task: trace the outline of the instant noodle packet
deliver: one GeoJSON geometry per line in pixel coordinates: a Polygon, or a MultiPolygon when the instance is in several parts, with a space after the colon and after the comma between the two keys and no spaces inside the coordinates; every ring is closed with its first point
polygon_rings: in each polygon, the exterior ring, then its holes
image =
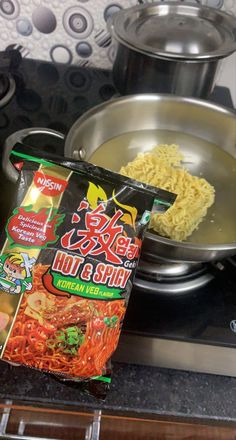
{"type": "Polygon", "coordinates": [[[117,345],[140,254],[144,233],[149,221],[152,209],[167,210],[175,200],[175,194],[160,190],[82,161],[75,161],[50,154],[17,144],[12,152],[12,161],[21,169],[15,203],[6,225],[0,256],[0,359],[14,364],[26,366],[51,373],[65,379],[80,381],[93,379],[106,385],[110,380],[109,360],[117,345]]]}

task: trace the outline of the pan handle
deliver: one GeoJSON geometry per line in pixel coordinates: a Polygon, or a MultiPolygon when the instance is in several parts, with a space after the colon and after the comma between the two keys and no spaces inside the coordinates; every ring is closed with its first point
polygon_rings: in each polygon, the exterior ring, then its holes
{"type": "Polygon", "coordinates": [[[7,138],[4,144],[3,153],[2,164],[2,168],[8,179],[15,183],[18,179],[18,173],[11,163],[9,159],[10,154],[13,147],[17,142],[24,142],[25,138],[31,135],[38,134],[43,134],[50,135],[57,138],[64,140],[65,139],[65,135],[61,133],[51,129],[39,127],[31,127],[33,128],[28,128],[20,130],[14,133],[7,138]]]}

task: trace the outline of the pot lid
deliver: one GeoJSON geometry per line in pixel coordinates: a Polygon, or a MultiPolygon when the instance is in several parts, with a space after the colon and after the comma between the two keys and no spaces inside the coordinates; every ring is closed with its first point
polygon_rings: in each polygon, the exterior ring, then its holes
{"type": "Polygon", "coordinates": [[[236,51],[236,18],[226,13],[213,8],[190,4],[174,3],[169,1],[164,3],[151,3],[137,6],[127,9],[122,10],[114,14],[111,19],[112,23],[111,26],[115,37],[126,45],[143,53],[156,57],[193,60],[221,58],[227,56],[236,51]]]}

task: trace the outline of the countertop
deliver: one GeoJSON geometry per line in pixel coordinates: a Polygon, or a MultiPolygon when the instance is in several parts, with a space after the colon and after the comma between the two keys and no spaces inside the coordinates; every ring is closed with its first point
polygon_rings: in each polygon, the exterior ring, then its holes
{"type": "Polygon", "coordinates": [[[148,367],[124,364],[114,364],[113,378],[110,390],[105,401],[101,402],[94,398],[83,393],[79,390],[57,381],[48,375],[20,367],[13,367],[1,361],[0,366],[0,400],[8,399],[26,404],[35,403],[47,406],[69,407],[75,410],[103,409],[105,411],[126,415],[140,415],[148,417],[179,417],[183,419],[201,419],[201,422],[208,420],[223,422],[236,422],[236,395],[235,391],[236,379],[227,377],[148,367]]]}

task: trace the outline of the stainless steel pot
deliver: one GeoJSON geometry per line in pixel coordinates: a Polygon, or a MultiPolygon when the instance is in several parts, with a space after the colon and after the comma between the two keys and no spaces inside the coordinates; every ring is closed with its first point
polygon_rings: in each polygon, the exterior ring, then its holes
{"type": "Polygon", "coordinates": [[[143,94],[112,100],[96,107],[89,111],[76,121],[68,133],[65,144],[65,156],[84,159],[118,172],[120,167],[135,157],[138,152],[147,150],[157,143],[175,143],[179,144],[188,162],[188,169],[195,175],[203,175],[216,187],[216,201],[206,220],[202,222],[199,228],[190,238],[188,242],[176,242],[149,232],[145,236],[143,249],[144,255],[153,259],[157,256],[173,261],[182,261],[193,262],[217,260],[236,253],[236,206],[235,199],[236,177],[236,143],[236,113],[209,102],[188,98],[184,98],[167,95],[148,95],[143,94]],[[114,138],[109,147],[101,146],[114,138]],[[125,133],[129,135],[119,141],[119,136],[125,133]],[[210,220],[212,211],[215,215],[213,224],[210,220]]]}
{"type": "Polygon", "coordinates": [[[228,56],[236,50],[236,18],[216,9],[196,5],[168,2],[162,3],[158,2],[145,4],[122,10],[114,14],[110,20],[109,25],[110,31],[117,46],[117,51],[113,68],[114,83],[121,94],[141,93],[145,92],[168,93],[184,96],[207,97],[213,90],[221,59],[228,56]]]}
{"type": "MultiPolygon", "coordinates": [[[[144,151],[159,143],[176,143],[180,145],[188,163],[189,170],[195,175],[204,175],[216,188],[216,202],[206,219],[201,224],[198,230],[194,232],[188,242],[179,242],[168,239],[149,232],[145,236],[143,251],[144,257],[154,260],[159,256],[170,261],[180,261],[193,262],[218,260],[236,253],[236,205],[235,201],[236,171],[236,113],[209,102],[195,99],[178,97],[169,95],[148,95],[143,94],[116,99],[93,108],[76,121],[68,133],[65,144],[65,156],[77,159],[84,159],[104,167],[119,171],[120,167],[134,158],[139,151],[144,151]],[[214,222],[210,222],[212,213],[215,213],[214,222]],[[112,144],[106,143],[113,139],[112,144]]],[[[3,167],[12,181],[17,177],[16,172],[9,161],[9,153],[15,142],[23,140],[30,133],[26,130],[15,134],[9,138],[4,150],[3,167]]],[[[46,133],[43,128],[29,129],[31,133],[46,133]]],[[[52,136],[63,136],[53,131],[52,136]]],[[[52,130],[46,130],[48,135],[52,130]]]]}

